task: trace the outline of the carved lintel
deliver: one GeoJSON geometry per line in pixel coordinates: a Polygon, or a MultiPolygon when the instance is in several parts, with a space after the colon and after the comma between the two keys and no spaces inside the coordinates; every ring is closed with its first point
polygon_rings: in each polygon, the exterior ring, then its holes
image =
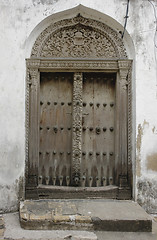
{"type": "Polygon", "coordinates": [[[52,69],[56,70],[57,69],[61,69],[65,70],[66,69],[70,69],[74,68],[82,71],[82,69],[90,69],[97,70],[102,69],[106,71],[112,71],[117,72],[118,70],[118,64],[117,60],[110,60],[98,59],[100,60],[92,59],[56,59],[40,59],[42,60],[34,59],[27,59],[27,69],[33,69],[33,70],[37,69],[41,69],[42,71],[52,69]]]}
{"type": "Polygon", "coordinates": [[[41,60],[40,67],[42,69],[70,69],[74,68],[82,71],[82,69],[91,69],[96,70],[101,69],[114,71],[118,71],[118,66],[117,61],[113,60],[112,61],[106,60],[108,61],[100,60],[93,60],[89,59],[83,60],[73,60],[69,59],[65,60],[57,60],[51,59],[53,60],[41,60]]]}
{"type": "Polygon", "coordinates": [[[37,68],[38,69],[40,65],[40,62],[42,62],[38,59],[26,59],[26,64],[28,69],[29,68],[32,69],[30,68],[36,69],[37,68]]]}
{"type": "Polygon", "coordinates": [[[119,69],[129,69],[131,65],[132,61],[127,59],[125,60],[118,60],[118,63],[119,69]]]}
{"type": "Polygon", "coordinates": [[[79,185],[80,178],[81,160],[81,150],[82,132],[82,83],[82,73],[74,73],[74,77],[73,94],[73,124],[72,143],[72,180],[74,185],[79,185]]]}

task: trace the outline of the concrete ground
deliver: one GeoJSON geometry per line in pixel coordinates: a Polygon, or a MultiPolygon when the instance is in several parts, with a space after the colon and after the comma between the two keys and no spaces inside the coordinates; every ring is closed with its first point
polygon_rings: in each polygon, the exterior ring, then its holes
{"type": "Polygon", "coordinates": [[[37,240],[35,239],[42,240],[157,240],[157,219],[153,221],[153,229],[152,233],[147,233],[141,232],[143,233],[123,232],[101,232],[95,231],[97,232],[79,231],[75,231],[53,230],[44,230],[46,231],[41,230],[35,231],[37,230],[25,230],[20,227],[19,218],[19,213],[8,213],[10,214],[5,214],[2,216],[0,216],[0,239],[15,240],[37,240]],[[3,234],[3,219],[4,221],[5,230],[3,234]]]}

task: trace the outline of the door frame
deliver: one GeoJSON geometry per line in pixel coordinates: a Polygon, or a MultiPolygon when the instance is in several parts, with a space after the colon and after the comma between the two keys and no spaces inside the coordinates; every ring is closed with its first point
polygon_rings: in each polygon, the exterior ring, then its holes
{"type": "Polygon", "coordinates": [[[82,72],[97,72],[116,73],[116,107],[115,120],[116,118],[115,127],[115,165],[119,170],[116,177],[119,186],[118,199],[125,199],[130,198],[130,194],[128,198],[128,192],[131,192],[132,186],[132,163],[131,159],[132,131],[132,111],[131,102],[132,98],[131,96],[132,92],[131,77],[132,60],[124,59],[117,60],[89,59],[46,59],[40,58],[32,59],[26,59],[27,76],[26,81],[26,159],[25,182],[25,199],[29,198],[38,199],[38,176],[39,154],[39,109],[40,77],[40,72],[74,72],[74,92],[73,105],[77,107],[72,108],[74,112],[73,117],[73,129],[72,136],[77,135],[77,139],[72,137],[72,167],[74,172],[78,171],[81,155],[81,144],[78,143],[81,141],[82,124],[81,123],[82,115],[79,121],[75,117],[75,113],[81,113],[82,109],[82,105],[77,105],[77,102],[81,93],[82,72]],[[81,129],[78,131],[75,129],[81,129]]]}

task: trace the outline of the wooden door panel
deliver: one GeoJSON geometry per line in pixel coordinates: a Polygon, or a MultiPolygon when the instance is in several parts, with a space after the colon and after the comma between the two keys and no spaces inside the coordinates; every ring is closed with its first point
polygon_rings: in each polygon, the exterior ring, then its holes
{"type": "Polygon", "coordinates": [[[67,184],[66,180],[68,175],[70,177],[71,153],[71,146],[72,142],[71,137],[72,122],[71,118],[72,110],[72,80],[73,78],[71,73],[41,73],[40,92],[40,142],[39,147],[40,151],[39,162],[39,173],[41,180],[40,182],[44,184],[63,185],[67,184]]]}
{"type": "MultiPolygon", "coordinates": [[[[81,186],[96,187],[110,185],[114,184],[115,174],[115,170],[114,141],[115,137],[114,133],[115,115],[115,75],[111,74],[97,73],[85,73],[83,80],[83,101],[82,124],[82,146],[81,177],[81,186]]],[[[71,184],[70,180],[71,172],[72,132],[72,94],[73,74],[69,73],[41,73],[40,96],[40,141],[39,174],[41,177],[40,183],[54,185],[67,186],[71,184]]]]}
{"type": "Polygon", "coordinates": [[[82,144],[82,177],[86,179],[86,186],[101,186],[114,183],[114,137],[115,97],[115,77],[112,73],[107,75],[103,73],[88,73],[84,74],[83,89],[83,123],[82,144]]]}

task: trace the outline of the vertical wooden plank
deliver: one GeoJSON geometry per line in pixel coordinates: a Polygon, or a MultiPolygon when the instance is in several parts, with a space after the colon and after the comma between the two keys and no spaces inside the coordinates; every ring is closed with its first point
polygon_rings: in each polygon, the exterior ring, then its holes
{"type": "Polygon", "coordinates": [[[59,93],[59,100],[58,100],[60,108],[60,114],[58,126],[59,126],[59,137],[58,142],[61,147],[60,154],[60,170],[59,172],[60,176],[64,178],[64,184],[66,181],[66,177],[71,175],[70,174],[70,160],[72,144],[71,138],[72,120],[72,113],[71,109],[72,105],[72,74],[70,73],[60,73],[60,81],[59,88],[60,86],[59,93]]]}
{"type": "MultiPolygon", "coordinates": [[[[94,114],[95,135],[95,139],[96,139],[94,148],[96,156],[96,163],[98,170],[98,177],[102,179],[101,172],[101,162],[99,160],[101,154],[101,160],[102,158],[103,152],[107,152],[107,156],[108,174],[108,181],[109,183],[109,178],[113,178],[114,180],[113,172],[114,174],[114,160],[113,156],[111,159],[110,154],[113,153],[114,155],[114,139],[115,135],[114,133],[115,101],[115,79],[113,74],[105,74],[101,73],[103,74],[97,74],[95,78],[94,79],[94,109],[95,107],[94,114]]],[[[104,163],[103,166],[104,168],[104,163]]]]}
{"type": "Polygon", "coordinates": [[[92,180],[93,179],[89,180],[89,178],[92,177],[92,164],[94,156],[93,153],[93,149],[94,129],[93,123],[94,119],[93,116],[94,112],[93,95],[93,76],[92,78],[91,74],[84,74],[83,79],[83,109],[82,120],[83,118],[82,125],[83,129],[82,130],[82,153],[83,155],[81,168],[82,170],[82,177],[86,176],[86,185],[89,186],[89,181],[91,184],[92,180]]]}
{"type": "Polygon", "coordinates": [[[120,79],[119,79],[120,77],[118,73],[116,75],[116,103],[115,120],[115,182],[117,186],[119,183],[119,175],[121,170],[121,166],[120,149],[120,114],[121,116],[120,108],[121,110],[120,101],[120,83],[119,85],[120,79]]]}
{"type": "Polygon", "coordinates": [[[98,74],[93,74],[93,101],[94,109],[93,116],[94,122],[93,120],[94,132],[93,150],[94,156],[93,169],[95,169],[95,171],[93,171],[94,186],[100,186],[101,180],[101,164],[102,150],[104,143],[103,139],[102,138],[103,134],[102,129],[102,118],[104,117],[102,111],[102,105],[101,103],[104,97],[104,85],[102,82],[102,74],[100,74],[96,73],[98,74]]]}
{"type": "Polygon", "coordinates": [[[81,162],[81,158],[82,154],[81,155],[82,149],[81,143],[82,139],[82,79],[82,73],[81,73],[76,72],[75,74],[74,72],[73,94],[73,122],[72,141],[72,162],[71,166],[72,176],[72,181],[73,185],[79,185],[80,177],[81,162]]]}
{"type": "MultiPolygon", "coordinates": [[[[41,157],[40,167],[40,171],[47,178],[49,178],[49,184],[62,185],[62,184],[66,185],[66,175],[70,176],[70,156],[72,145],[71,135],[72,121],[71,111],[72,95],[72,73],[42,73],[41,76],[40,105],[41,112],[40,119],[40,150],[43,155],[44,153],[44,161],[41,157]]],[[[43,183],[47,182],[43,179],[43,183]]]]}
{"type": "Polygon", "coordinates": [[[84,73],[83,90],[83,122],[82,145],[82,149],[83,155],[86,151],[86,155],[83,156],[83,164],[82,168],[84,172],[86,172],[86,185],[89,186],[91,185],[89,179],[90,175],[92,178],[92,186],[101,186],[108,183],[109,185],[109,178],[114,178],[114,157],[110,157],[111,151],[114,155],[114,141],[115,133],[114,135],[115,109],[115,74],[97,73],[84,73]],[[92,126],[92,131],[89,130],[92,126]],[[88,177],[87,175],[88,171],[88,177]]]}

